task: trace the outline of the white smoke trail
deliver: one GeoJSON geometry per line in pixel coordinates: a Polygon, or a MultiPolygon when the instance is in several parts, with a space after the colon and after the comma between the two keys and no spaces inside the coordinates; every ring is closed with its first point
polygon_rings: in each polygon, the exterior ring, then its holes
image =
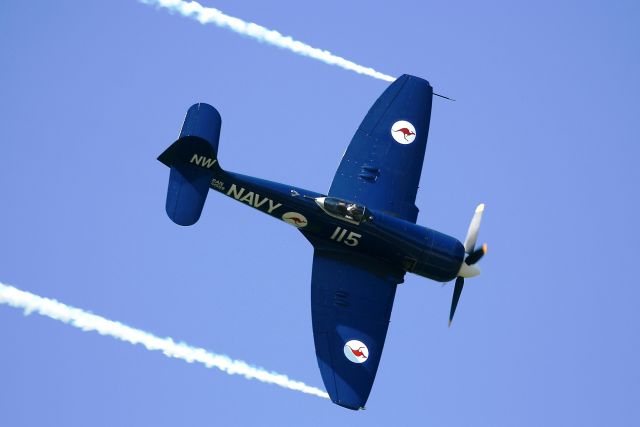
{"type": "Polygon", "coordinates": [[[195,1],[173,0],[138,0],[142,3],[168,9],[172,12],[177,12],[183,16],[197,20],[202,24],[212,24],[278,47],[289,50],[297,54],[305,56],[361,74],[389,82],[393,82],[395,78],[377,71],[372,68],[362,66],[339,56],[334,55],[328,51],[319,49],[293,39],[274,30],[270,30],[262,26],[229,16],[214,8],[206,7],[195,1]]]}
{"type": "Polygon", "coordinates": [[[176,343],[170,338],[160,338],[148,333],[82,310],[77,308],[71,307],[52,299],[44,298],[8,285],[0,284],[0,303],[23,309],[26,316],[34,312],[76,327],[84,331],[95,331],[102,335],[106,335],[133,344],[140,344],[149,350],[161,351],[168,357],[181,359],[190,363],[197,362],[202,364],[209,368],[215,367],[230,375],[242,375],[246,378],[277,385],[284,388],[328,399],[328,394],[317,388],[290,379],[285,375],[267,371],[263,368],[252,366],[243,361],[231,359],[227,356],[209,352],[204,349],[192,347],[183,343],[176,343]]]}

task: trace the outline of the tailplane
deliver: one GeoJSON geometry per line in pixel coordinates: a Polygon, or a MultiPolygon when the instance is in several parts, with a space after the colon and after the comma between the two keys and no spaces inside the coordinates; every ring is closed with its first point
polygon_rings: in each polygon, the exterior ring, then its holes
{"type": "Polygon", "coordinates": [[[220,170],[217,155],[221,125],[221,116],[215,108],[205,103],[199,103],[190,107],[188,111],[178,139],[157,158],[170,168],[170,174],[166,202],[166,211],[171,220],[178,225],[188,226],[196,223],[200,217],[209,189],[211,181],[216,171],[220,170]]]}

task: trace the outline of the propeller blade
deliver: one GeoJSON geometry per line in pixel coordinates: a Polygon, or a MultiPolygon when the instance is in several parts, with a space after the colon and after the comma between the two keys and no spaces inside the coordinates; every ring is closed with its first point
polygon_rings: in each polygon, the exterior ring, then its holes
{"type": "Polygon", "coordinates": [[[464,277],[457,277],[455,284],[450,313],[449,320],[449,327],[450,327],[459,301],[462,290],[464,286],[464,277]]]}
{"type": "Polygon", "coordinates": [[[465,263],[468,265],[472,265],[476,263],[486,254],[487,250],[487,245],[485,242],[480,249],[474,251],[465,259],[465,263]]]}
{"type": "Polygon", "coordinates": [[[478,234],[482,216],[485,206],[483,202],[477,206],[473,217],[469,226],[468,232],[464,244],[465,252],[469,254],[474,250],[477,239],[478,234]]]}

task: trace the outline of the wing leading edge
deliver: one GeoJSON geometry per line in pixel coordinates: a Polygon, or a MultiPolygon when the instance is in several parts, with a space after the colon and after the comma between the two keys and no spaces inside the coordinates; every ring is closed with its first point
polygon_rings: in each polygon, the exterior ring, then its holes
{"type": "Polygon", "coordinates": [[[318,363],[325,386],[333,402],[350,409],[360,409],[364,407],[374,382],[386,336],[397,284],[402,282],[404,273],[383,265],[379,262],[354,254],[339,253],[316,247],[313,262],[311,295],[313,332],[318,363]]]}
{"type": "Polygon", "coordinates": [[[348,147],[336,173],[328,195],[361,203],[367,206],[415,223],[419,209],[414,204],[421,174],[429,129],[433,94],[433,89],[426,80],[408,75],[403,75],[391,84],[372,106],[357,130],[348,147]]]}

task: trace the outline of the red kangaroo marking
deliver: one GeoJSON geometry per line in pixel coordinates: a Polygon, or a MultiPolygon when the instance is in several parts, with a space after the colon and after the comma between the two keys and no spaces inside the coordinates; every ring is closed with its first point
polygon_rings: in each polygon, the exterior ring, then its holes
{"type": "Polygon", "coordinates": [[[365,347],[359,347],[359,348],[355,350],[353,349],[348,345],[347,346],[356,357],[362,357],[367,358],[361,350],[363,348],[367,348],[365,347]]]}
{"type": "Polygon", "coordinates": [[[302,224],[307,222],[297,217],[289,217],[288,220],[292,221],[297,224],[302,224]]]}
{"type": "Polygon", "coordinates": [[[410,131],[408,128],[401,128],[393,131],[396,132],[402,132],[403,134],[404,139],[408,141],[407,137],[413,135],[415,135],[415,133],[410,131]]]}

